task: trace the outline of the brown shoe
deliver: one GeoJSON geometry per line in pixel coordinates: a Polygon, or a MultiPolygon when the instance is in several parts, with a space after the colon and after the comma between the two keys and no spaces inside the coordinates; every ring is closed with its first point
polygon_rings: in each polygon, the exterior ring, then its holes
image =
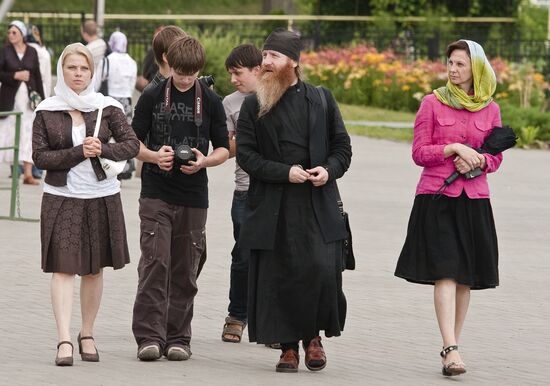
{"type": "Polygon", "coordinates": [[[91,336],[83,336],[79,333],[77,340],[79,348],[79,353],[81,356],[82,361],[93,362],[99,362],[99,355],[96,347],[95,346],[95,342],[93,337],[91,336]],[[86,353],[83,351],[82,340],[90,340],[94,341],[94,345],[95,353],[86,353]]]}
{"type": "Polygon", "coordinates": [[[74,349],[72,343],[69,341],[62,341],[58,343],[57,347],[58,353],[59,351],[59,347],[64,344],[67,344],[71,346],[71,356],[63,357],[59,357],[57,353],[55,360],[55,364],[58,366],[72,366],[73,364],[73,351],[74,349]]]}
{"type": "Polygon", "coordinates": [[[308,369],[312,371],[318,371],[324,369],[327,363],[326,356],[324,349],[321,343],[321,337],[317,336],[311,340],[307,348],[304,348],[306,353],[305,360],[305,364],[308,369]]]}
{"type": "Polygon", "coordinates": [[[276,372],[294,373],[298,371],[299,358],[299,354],[296,350],[292,349],[287,349],[281,354],[280,359],[276,366],[276,372]]]}

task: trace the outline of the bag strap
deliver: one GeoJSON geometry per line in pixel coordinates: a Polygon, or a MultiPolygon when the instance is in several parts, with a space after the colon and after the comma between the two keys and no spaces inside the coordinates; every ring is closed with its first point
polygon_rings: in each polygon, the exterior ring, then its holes
{"type": "MultiPolygon", "coordinates": [[[[327,127],[327,131],[328,129],[329,120],[328,119],[328,106],[326,97],[324,92],[321,86],[317,86],[316,89],[320,97],[323,110],[325,117],[327,127]]],[[[341,214],[344,215],[344,211],[343,204],[338,187],[336,184],[337,203],[341,214]]]]}
{"type": "Polygon", "coordinates": [[[99,107],[97,116],[96,121],[93,137],[97,137],[98,135],[101,122],[102,115],[103,109],[103,103],[101,103],[100,107],[99,107]]]}
{"type": "Polygon", "coordinates": [[[322,104],[325,117],[328,124],[328,116],[327,118],[328,111],[327,102],[325,94],[321,86],[317,86],[316,88],[318,92],[321,99],[322,104]]]}
{"type": "Polygon", "coordinates": [[[105,57],[103,58],[102,69],[102,81],[104,81],[108,79],[109,75],[109,61],[107,57],[105,57]]]}

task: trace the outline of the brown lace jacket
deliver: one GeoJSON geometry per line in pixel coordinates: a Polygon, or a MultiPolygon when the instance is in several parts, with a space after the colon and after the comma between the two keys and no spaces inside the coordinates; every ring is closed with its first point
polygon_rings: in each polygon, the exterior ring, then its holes
{"type": "MultiPolygon", "coordinates": [[[[37,112],[33,125],[32,157],[36,167],[47,170],[45,182],[53,186],[65,186],[67,182],[67,174],[70,169],[85,160],[83,152],[83,145],[73,146],[72,139],[72,119],[67,111],[42,111],[37,112]]],[[[100,128],[98,136],[102,143],[102,150],[101,157],[117,161],[131,159],[139,153],[139,142],[132,128],[127,122],[126,116],[120,109],[113,106],[108,106],[103,111],[100,128]],[[116,143],[108,143],[111,136],[115,139],[116,143]]],[[[97,110],[92,112],[83,113],[86,129],[86,136],[93,136],[97,114],[97,110]]],[[[90,158],[93,169],[99,182],[107,178],[97,158],[90,158]]]]}

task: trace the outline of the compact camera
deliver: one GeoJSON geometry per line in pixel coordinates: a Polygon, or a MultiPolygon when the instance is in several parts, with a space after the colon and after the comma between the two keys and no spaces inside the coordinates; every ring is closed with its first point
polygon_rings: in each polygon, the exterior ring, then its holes
{"type": "Polygon", "coordinates": [[[190,161],[196,161],[196,157],[191,147],[185,144],[181,144],[176,146],[174,153],[174,163],[178,170],[180,165],[188,166],[190,161]]]}

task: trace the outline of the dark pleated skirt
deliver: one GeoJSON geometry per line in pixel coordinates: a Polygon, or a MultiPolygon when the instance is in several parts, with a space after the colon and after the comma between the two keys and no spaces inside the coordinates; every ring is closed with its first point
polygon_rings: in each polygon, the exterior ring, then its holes
{"type": "Polygon", "coordinates": [[[127,243],[125,224],[120,194],[94,199],[82,199],[65,197],[44,193],[42,201],[41,216],[42,268],[43,272],[58,272],[83,275],[95,274],[99,273],[101,268],[109,266],[118,269],[129,263],[129,253],[127,243]]]}
{"type": "Polygon", "coordinates": [[[311,204],[311,185],[306,184],[287,185],[282,201],[277,230],[275,250],[253,250],[250,257],[249,278],[248,322],[250,341],[267,344],[292,342],[304,339],[308,340],[318,335],[323,330],[326,337],[339,336],[344,326],[347,304],[342,288],[342,270],[341,241],[325,244],[311,204]]]}
{"type": "Polygon", "coordinates": [[[443,195],[435,200],[433,195],[416,195],[409,222],[406,239],[397,264],[395,275],[414,283],[433,284],[437,280],[448,278],[453,279],[459,284],[468,286],[472,289],[494,288],[499,285],[498,264],[498,244],[490,199],[471,199],[463,192],[461,196],[455,198],[443,195]]]}

